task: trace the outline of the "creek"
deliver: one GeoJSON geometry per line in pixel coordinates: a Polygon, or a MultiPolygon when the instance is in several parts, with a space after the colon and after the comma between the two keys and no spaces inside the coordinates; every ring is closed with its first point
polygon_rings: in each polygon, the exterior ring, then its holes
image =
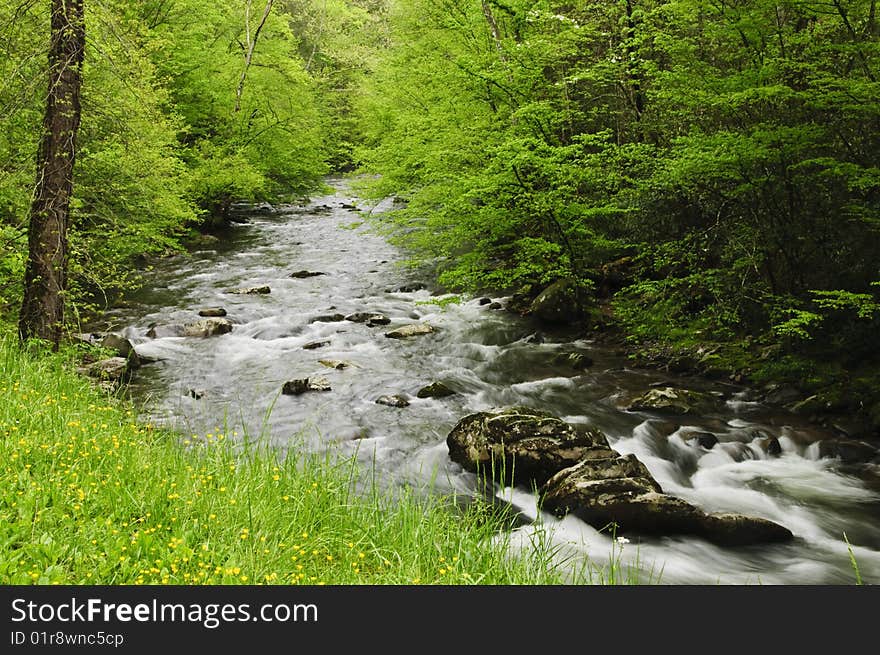
{"type": "Polygon", "coordinates": [[[711,512],[733,512],[769,519],[787,527],[797,537],[791,543],[725,549],[697,538],[643,537],[625,544],[571,516],[559,519],[537,510],[534,494],[520,488],[498,490],[498,495],[518,508],[529,521],[517,530],[526,544],[531,533],[546,529],[564,557],[575,563],[587,557],[600,568],[612,559],[639,571],[639,581],[667,584],[852,584],[856,579],[844,533],[865,582],[880,581],[880,488],[876,465],[849,466],[837,459],[819,457],[818,441],[830,436],[783,409],[762,405],[751,390],[715,381],[676,377],[664,372],[632,368],[624,357],[590,339],[533,338],[540,327],[526,318],[492,308],[475,298],[434,295],[402,264],[405,256],[374,229],[393,201],[370,204],[355,197],[346,180],[330,179],[336,192],[266,214],[254,209],[243,223],[232,225],[221,240],[155,263],[146,284],[109,315],[114,327],[132,341],[140,355],[159,360],[140,369],[129,389],[146,419],[196,436],[220,432],[267,436],[274,445],[355,454],[376,477],[391,485],[429,486],[437,493],[473,494],[476,478],[449,459],[445,438],[452,427],[468,413],[518,404],[548,410],[568,422],[602,429],[615,451],[636,454],[666,491],[711,512]],[[627,397],[666,384],[716,393],[719,409],[706,415],[669,418],[625,409],[627,397]],[[198,321],[199,308],[222,305],[235,327],[231,333],[209,338],[146,335],[151,325],[181,325],[198,321]],[[279,393],[285,381],[317,375],[327,378],[333,390],[289,396],[279,393]],[[431,324],[437,332],[408,339],[385,338],[385,331],[413,322],[431,324]],[[392,321],[388,327],[325,319],[357,312],[380,312],[392,321]],[[418,389],[440,380],[457,393],[442,399],[416,398],[418,389]],[[553,357],[560,352],[581,352],[595,362],[580,372],[553,357]],[[709,450],[684,437],[696,430],[715,434],[720,442],[709,450]],[[380,395],[407,395],[411,405],[402,409],[375,403],[380,395]],[[232,295],[229,288],[270,286],[270,294],[232,295]],[[778,439],[782,454],[770,456],[757,442],[768,437],[778,439]],[[329,369],[318,360],[347,362],[345,369],[329,369]],[[322,273],[311,277],[291,278],[295,271],[322,273]],[[329,343],[311,351],[303,346],[324,341],[329,343]]]}

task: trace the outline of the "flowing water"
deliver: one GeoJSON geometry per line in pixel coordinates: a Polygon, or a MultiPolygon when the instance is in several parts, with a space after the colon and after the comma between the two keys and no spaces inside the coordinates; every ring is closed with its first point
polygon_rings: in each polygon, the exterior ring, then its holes
{"type": "Polygon", "coordinates": [[[476,488],[474,476],[449,460],[445,438],[458,419],[470,413],[513,404],[546,409],[570,422],[600,428],[618,452],[637,454],[665,490],[710,511],[730,511],[769,519],[790,528],[797,539],[784,545],[723,548],[696,538],[643,538],[624,544],[570,516],[560,520],[537,510],[535,497],[524,488],[498,491],[531,521],[518,530],[524,540],[537,529],[547,530],[573,566],[587,558],[599,568],[613,560],[639,573],[640,581],[671,584],[850,584],[856,581],[844,532],[865,582],[880,581],[880,487],[876,467],[846,467],[838,459],[819,459],[816,440],[827,435],[780,410],[762,406],[747,389],[629,368],[626,360],[591,340],[534,339],[537,327],[526,319],[482,305],[478,299],[433,296],[428,289],[400,291],[415,281],[402,265],[404,255],[378,234],[368,217],[379,222],[390,201],[372,205],[353,197],[345,180],[329,180],[337,191],[303,205],[282,207],[280,213],[249,215],[249,223],[233,226],[221,242],[157,263],[146,286],[110,317],[141,354],[159,360],[140,369],[130,390],[149,419],[198,436],[214,432],[268,433],[274,444],[321,451],[330,447],[355,454],[389,484],[405,484],[468,495],[476,488]],[[670,422],[656,415],[624,411],[626,397],[666,383],[715,392],[723,400],[714,414],[670,422]],[[206,339],[181,337],[157,327],[157,338],[146,337],[149,327],[198,322],[197,310],[210,306],[224,306],[235,328],[231,333],[206,339]],[[333,390],[294,396],[280,395],[283,382],[316,375],[327,377],[333,390]],[[385,338],[386,330],[417,321],[437,327],[436,333],[404,340],[385,338]],[[391,328],[325,319],[355,312],[380,312],[391,319],[391,328]],[[596,364],[582,372],[552,361],[555,354],[574,350],[590,356],[596,364]],[[418,389],[439,380],[459,393],[444,399],[416,399],[418,389]],[[693,430],[712,431],[721,443],[707,450],[685,439],[693,430]],[[377,404],[377,397],[391,394],[409,395],[410,407],[398,408],[377,404]],[[772,458],[757,444],[768,436],[778,437],[783,453],[772,458]],[[270,286],[269,295],[230,295],[229,288],[270,286]],[[341,360],[351,365],[342,370],[326,368],[318,360],[341,360]],[[289,277],[301,269],[324,274],[307,278],[289,277]],[[302,347],[316,341],[330,342],[317,350],[302,347]]]}

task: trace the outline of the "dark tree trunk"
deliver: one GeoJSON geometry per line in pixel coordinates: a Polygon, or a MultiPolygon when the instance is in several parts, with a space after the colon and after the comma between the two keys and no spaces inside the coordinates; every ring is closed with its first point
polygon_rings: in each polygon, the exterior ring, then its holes
{"type": "Polygon", "coordinates": [[[49,54],[49,83],[42,135],[37,158],[36,189],[30,212],[29,239],[29,255],[26,270],[24,296],[19,319],[19,334],[22,342],[34,337],[51,341],[57,349],[61,334],[67,278],[67,233],[76,149],[75,144],[81,116],[80,98],[85,41],[85,25],[82,0],[52,0],[51,39],[49,54]]]}

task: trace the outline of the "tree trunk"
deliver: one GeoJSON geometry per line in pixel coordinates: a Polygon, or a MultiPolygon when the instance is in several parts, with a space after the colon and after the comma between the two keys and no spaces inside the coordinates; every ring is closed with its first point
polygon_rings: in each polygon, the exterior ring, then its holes
{"type": "Polygon", "coordinates": [[[81,112],[80,98],[85,41],[85,25],[82,0],[52,0],[51,39],[49,54],[49,88],[43,123],[43,131],[37,157],[36,189],[30,212],[29,239],[29,253],[25,277],[24,296],[19,319],[19,336],[23,342],[33,337],[50,341],[57,350],[61,335],[67,274],[69,206],[73,188],[73,172],[76,150],[75,146],[81,112]]]}

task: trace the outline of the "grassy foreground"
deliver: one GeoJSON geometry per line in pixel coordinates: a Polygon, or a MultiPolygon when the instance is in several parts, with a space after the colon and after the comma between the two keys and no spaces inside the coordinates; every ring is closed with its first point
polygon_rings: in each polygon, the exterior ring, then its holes
{"type": "Polygon", "coordinates": [[[293,454],[282,460],[268,449],[255,448],[245,453],[221,433],[184,438],[137,422],[132,408],[103,394],[73,372],[69,355],[24,354],[12,338],[0,336],[0,458],[4,463],[0,477],[0,584],[550,584],[562,582],[562,574],[551,564],[552,553],[538,538],[533,547],[512,558],[509,533],[499,529],[499,520],[480,508],[461,511],[407,494],[392,501],[384,494],[351,495],[352,462],[293,454]]]}

